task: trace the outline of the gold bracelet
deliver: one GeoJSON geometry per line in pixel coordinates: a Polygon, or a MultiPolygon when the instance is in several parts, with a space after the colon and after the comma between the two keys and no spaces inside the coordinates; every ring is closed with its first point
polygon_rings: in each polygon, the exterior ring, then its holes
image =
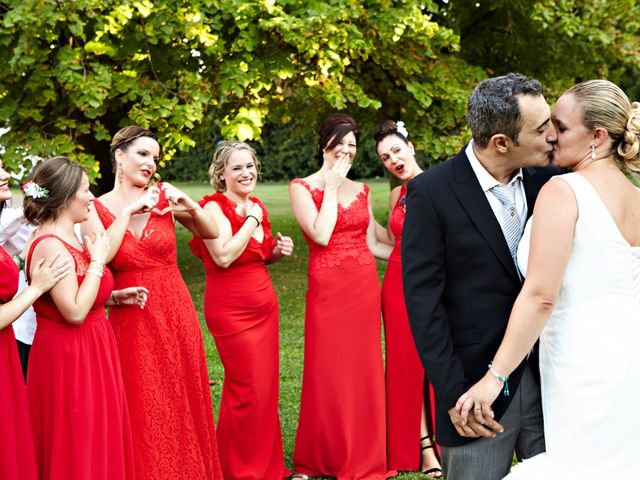
{"type": "Polygon", "coordinates": [[[115,296],[115,290],[112,290],[111,297],[111,298],[115,305],[120,305],[120,304],[117,300],[115,296]]]}
{"type": "Polygon", "coordinates": [[[89,268],[86,272],[87,274],[92,273],[96,275],[100,278],[102,278],[103,274],[103,273],[95,269],[89,268]]]}

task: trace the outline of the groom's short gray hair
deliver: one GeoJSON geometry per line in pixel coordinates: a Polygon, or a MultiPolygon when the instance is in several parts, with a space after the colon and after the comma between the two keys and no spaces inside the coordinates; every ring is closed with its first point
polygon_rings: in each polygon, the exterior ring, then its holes
{"type": "Polygon", "coordinates": [[[475,143],[481,148],[485,148],[493,135],[501,133],[509,137],[517,144],[517,140],[521,127],[521,115],[517,95],[543,95],[543,86],[538,80],[515,73],[508,74],[482,81],[474,89],[469,99],[466,112],[466,118],[475,143]]]}

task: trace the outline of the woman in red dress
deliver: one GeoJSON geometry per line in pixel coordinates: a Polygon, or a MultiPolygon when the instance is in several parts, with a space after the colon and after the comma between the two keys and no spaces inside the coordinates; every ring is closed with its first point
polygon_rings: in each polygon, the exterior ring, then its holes
{"type": "MultiPolygon", "coordinates": [[[[55,257],[45,263],[44,259],[34,265],[31,283],[20,295],[14,298],[18,288],[20,258],[17,262],[0,246],[0,386],[0,423],[2,430],[0,437],[0,478],[8,480],[34,480],[38,479],[30,418],[28,412],[26,391],[14,335],[11,323],[21,316],[40,296],[52,287],[69,272],[70,264],[55,257]]],[[[4,169],[0,159],[0,213],[12,195],[9,186],[9,175],[4,169]]]]}
{"type": "Polygon", "coordinates": [[[253,149],[244,142],[223,141],[217,145],[209,173],[212,185],[218,193],[205,196],[199,204],[216,219],[221,234],[215,240],[205,240],[195,237],[190,244],[192,250],[203,262],[206,273],[206,285],[204,310],[208,327],[214,338],[225,372],[217,432],[224,479],[267,480],[280,480],[290,475],[284,464],[282,433],[278,415],[279,353],[278,303],[266,265],[292,254],[293,244],[291,238],[278,234],[277,240],[273,238],[267,213],[261,201],[250,195],[255,188],[260,165],[253,149]]]}
{"type": "Polygon", "coordinates": [[[27,381],[27,389],[39,479],[131,479],[135,477],[128,411],[115,339],[110,325],[106,318],[104,306],[119,301],[144,306],[146,289],[133,288],[124,293],[112,291],[113,281],[110,271],[103,266],[108,250],[108,237],[104,235],[80,243],[74,232],[74,225],[86,220],[93,197],[87,176],[82,168],[63,157],[54,157],[39,164],[24,187],[25,195],[23,207],[25,219],[39,228],[27,254],[27,276],[33,276],[41,260],[58,256],[75,267],[34,304],[38,326],[30,354],[27,381]]]}
{"type": "Polygon", "coordinates": [[[432,389],[426,380],[409,325],[403,293],[401,255],[402,228],[404,223],[406,187],[407,182],[422,172],[416,161],[414,148],[408,139],[408,133],[401,122],[387,120],[376,126],[374,133],[377,154],[387,170],[401,181],[402,185],[393,189],[390,196],[389,230],[394,240],[394,248],[389,258],[382,287],[382,306],[384,321],[386,350],[387,434],[388,464],[390,468],[411,471],[420,470],[429,478],[440,478],[442,474],[429,427],[433,422],[427,422],[427,414],[433,420],[432,389]]]}
{"type": "Polygon", "coordinates": [[[201,207],[182,192],[167,183],[150,188],[161,153],[161,147],[152,133],[139,127],[131,126],[122,129],[115,134],[111,144],[112,159],[116,173],[115,188],[95,201],[89,220],[83,226],[84,233],[99,234],[107,230],[110,241],[110,251],[106,259],[113,271],[116,288],[143,284],[149,291],[149,301],[144,311],[125,305],[116,305],[110,309],[109,317],[117,340],[132,425],[136,475],[144,480],[208,479],[221,478],[215,434],[212,403],[202,334],[190,294],[178,268],[174,218],[198,235],[213,239],[218,235],[216,223],[201,207]]]}
{"type": "Polygon", "coordinates": [[[309,476],[333,476],[341,480],[382,479],[396,474],[387,468],[384,379],[381,339],[381,308],[380,289],[374,255],[387,259],[392,247],[378,243],[368,186],[345,178],[357,149],[358,129],[354,120],[346,114],[337,114],[328,118],[319,129],[318,156],[323,165],[319,171],[303,179],[294,179],[289,187],[293,212],[306,238],[310,251],[305,322],[305,352],[300,414],[293,461],[299,479],[309,476]]]}

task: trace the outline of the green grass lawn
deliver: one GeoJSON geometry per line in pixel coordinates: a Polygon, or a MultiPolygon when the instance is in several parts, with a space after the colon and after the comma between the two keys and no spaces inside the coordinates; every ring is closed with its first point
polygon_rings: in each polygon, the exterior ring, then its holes
{"type": "MultiPolygon", "coordinates": [[[[290,209],[287,184],[260,184],[256,190],[255,195],[262,200],[268,210],[274,233],[279,231],[292,237],[296,246],[293,255],[269,267],[280,305],[280,416],[282,425],[286,463],[290,468],[298,417],[303,362],[304,316],[308,249],[290,209]]],[[[223,371],[212,337],[207,329],[203,313],[203,297],[205,277],[202,265],[190,252],[187,245],[191,235],[181,226],[178,230],[178,259],[183,276],[191,292],[199,317],[204,337],[210,376],[216,383],[212,388],[215,409],[217,415],[222,385],[223,371]]],[[[375,216],[381,223],[386,225],[388,214],[389,183],[385,180],[366,181],[371,188],[375,216]]],[[[193,198],[198,200],[205,194],[212,193],[212,188],[205,184],[183,184],[174,184],[183,190],[193,198]]],[[[417,473],[400,475],[403,479],[425,478],[417,473]]],[[[384,263],[379,261],[379,271],[382,276],[384,269],[384,263]]]]}

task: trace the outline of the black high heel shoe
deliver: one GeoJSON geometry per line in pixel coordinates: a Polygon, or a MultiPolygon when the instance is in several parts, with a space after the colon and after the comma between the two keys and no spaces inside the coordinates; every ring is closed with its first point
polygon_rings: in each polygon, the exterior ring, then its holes
{"type": "Polygon", "coordinates": [[[439,478],[443,478],[443,470],[439,467],[429,468],[423,471],[422,451],[429,449],[434,449],[434,456],[439,464],[439,460],[435,448],[435,446],[431,440],[430,435],[425,436],[420,438],[420,450],[421,454],[420,467],[420,471],[428,478],[432,479],[439,478]],[[430,441],[428,445],[423,446],[423,442],[427,440],[430,441]]]}

